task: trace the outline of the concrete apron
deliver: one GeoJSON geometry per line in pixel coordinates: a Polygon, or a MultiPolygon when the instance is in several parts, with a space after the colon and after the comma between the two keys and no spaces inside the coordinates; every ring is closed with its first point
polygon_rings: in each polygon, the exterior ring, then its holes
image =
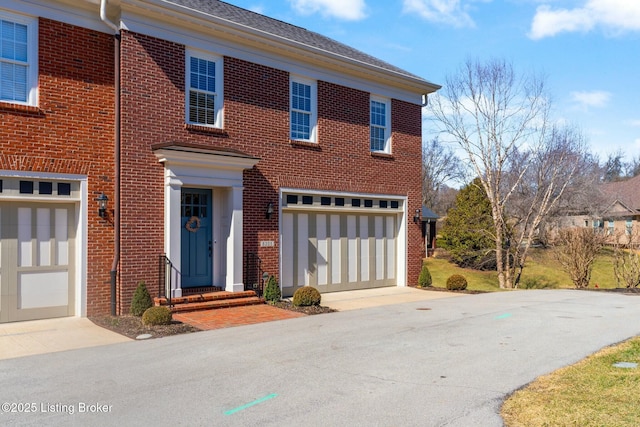
{"type": "Polygon", "coordinates": [[[395,287],[390,287],[338,292],[322,294],[321,305],[330,307],[339,311],[354,310],[379,306],[446,298],[455,297],[465,295],[461,293],[422,290],[410,287],[395,287]]]}
{"type": "Polygon", "coordinates": [[[91,347],[130,341],[131,339],[98,326],[86,318],[74,317],[61,318],[19,322],[7,323],[0,324],[0,360],[46,353],[63,351],[87,347],[91,347]]]}

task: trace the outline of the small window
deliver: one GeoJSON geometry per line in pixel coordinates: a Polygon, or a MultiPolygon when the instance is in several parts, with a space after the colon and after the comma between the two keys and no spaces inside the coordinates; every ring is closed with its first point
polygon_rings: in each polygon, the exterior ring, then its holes
{"type": "Polygon", "coordinates": [[[4,181],[0,180],[0,193],[2,193],[3,189],[3,182],[4,181]]]}
{"type": "Polygon", "coordinates": [[[192,124],[222,128],[222,108],[223,104],[222,91],[222,59],[211,55],[187,51],[187,61],[186,80],[187,92],[186,108],[187,112],[187,122],[192,124]]]}
{"type": "Polygon", "coordinates": [[[365,207],[369,208],[373,207],[373,200],[371,200],[365,199],[364,204],[365,207]]]}
{"type": "Polygon", "coordinates": [[[64,196],[69,196],[71,193],[71,184],[69,183],[59,183],[57,184],[58,194],[59,196],[63,195],[64,196]]]}
{"type": "Polygon", "coordinates": [[[33,194],[34,190],[34,186],[32,181],[20,181],[19,188],[20,186],[20,194],[33,194]]]}
{"type": "Polygon", "coordinates": [[[361,200],[359,199],[352,199],[352,204],[351,202],[352,207],[360,207],[361,205],[361,200]]]}
{"type": "Polygon", "coordinates": [[[331,197],[321,197],[321,205],[326,206],[332,205],[331,204],[331,197]]]}
{"type": "Polygon", "coordinates": [[[313,204],[313,197],[311,196],[303,196],[302,199],[302,203],[306,205],[310,205],[313,204]]]}
{"type": "Polygon", "coordinates": [[[399,207],[399,202],[397,201],[391,201],[391,208],[394,209],[398,209],[399,207]]]}
{"type": "Polygon", "coordinates": [[[0,101],[30,105],[37,105],[37,20],[27,17],[0,12],[0,101]]]}
{"type": "Polygon", "coordinates": [[[335,200],[335,206],[344,206],[345,200],[344,198],[340,197],[336,197],[335,200]]]}
{"type": "Polygon", "coordinates": [[[632,234],[633,230],[633,222],[631,219],[627,219],[625,225],[625,227],[626,235],[630,236],[632,234]]]}
{"type": "Polygon", "coordinates": [[[290,83],[290,135],[291,139],[313,142],[316,142],[316,111],[317,87],[314,81],[292,77],[290,83]]]}
{"type": "Polygon", "coordinates": [[[375,152],[390,153],[390,120],[389,118],[390,114],[389,101],[379,98],[372,98],[370,102],[370,151],[375,152]]]}
{"type": "Polygon", "coordinates": [[[380,202],[379,200],[379,207],[385,209],[388,207],[388,202],[386,201],[381,200],[380,202]]]}
{"type": "Polygon", "coordinates": [[[52,182],[39,182],[38,186],[38,190],[39,194],[47,195],[51,195],[52,193],[52,182]]]}
{"type": "Polygon", "coordinates": [[[297,204],[298,202],[298,196],[296,195],[287,195],[286,198],[287,205],[293,204],[297,204]]]}

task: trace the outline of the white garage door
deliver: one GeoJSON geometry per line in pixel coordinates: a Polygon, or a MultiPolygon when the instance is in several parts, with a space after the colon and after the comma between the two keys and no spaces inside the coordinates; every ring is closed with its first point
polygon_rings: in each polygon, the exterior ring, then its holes
{"type": "Polygon", "coordinates": [[[0,202],[0,322],[6,322],[68,316],[74,314],[74,290],[75,231],[74,217],[75,208],[73,204],[10,202],[0,202]]]}
{"type": "Polygon", "coordinates": [[[398,221],[402,201],[364,197],[321,196],[286,194],[283,199],[281,242],[281,280],[283,295],[290,296],[301,286],[314,286],[322,292],[330,292],[390,286],[395,286],[397,279],[397,250],[398,221]]]}

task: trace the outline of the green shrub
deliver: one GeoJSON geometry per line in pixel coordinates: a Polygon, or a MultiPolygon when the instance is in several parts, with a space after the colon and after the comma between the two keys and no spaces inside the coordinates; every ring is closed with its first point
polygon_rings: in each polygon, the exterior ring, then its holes
{"type": "Polygon", "coordinates": [[[448,278],[446,282],[446,286],[448,290],[465,290],[467,287],[467,281],[465,277],[456,273],[448,278]]]}
{"type": "Polygon", "coordinates": [[[419,277],[418,282],[418,286],[421,287],[428,287],[432,285],[432,278],[429,270],[426,264],[427,263],[423,263],[421,271],[419,277]]]}
{"type": "Polygon", "coordinates": [[[167,325],[171,323],[172,319],[172,315],[171,311],[168,307],[162,306],[155,306],[149,308],[143,313],[142,318],[142,323],[147,326],[154,325],[167,325]]]}
{"type": "Polygon", "coordinates": [[[522,287],[525,289],[551,289],[558,288],[558,284],[543,277],[537,276],[529,277],[525,278],[522,282],[522,287]]]}
{"type": "Polygon", "coordinates": [[[268,280],[265,286],[264,293],[264,297],[266,301],[271,302],[278,302],[281,298],[281,291],[279,285],[277,281],[273,275],[271,275],[268,280]]]}
{"type": "Polygon", "coordinates": [[[298,289],[294,293],[292,302],[294,306],[305,306],[320,305],[321,300],[321,296],[320,292],[316,289],[310,286],[305,286],[298,289]]]}
{"type": "Polygon", "coordinates": [[[131,305],[131,313],[135,316],[142,316],[145,311],[153,305],[151,297],[147,289],[144,281],[140,281],[134,293],[131,305]]]}

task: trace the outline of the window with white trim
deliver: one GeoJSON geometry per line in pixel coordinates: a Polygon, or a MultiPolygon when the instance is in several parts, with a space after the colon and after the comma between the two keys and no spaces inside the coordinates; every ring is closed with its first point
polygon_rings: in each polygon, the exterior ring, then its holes
{"type": "Polygon", "coordinates": [[[317,85],[315,81],[298,78],[292,76],[290,82],[290,135],[291,139],[312,142],[316,142],[316,124],[317,120],[316,116],[317,94],[317,85]]]}
{"type": "Polygon", "coordinates": [[[390,138],[390,105],[389,100],[375,97],[371,97],[370,104],[370,150],[373,152],[390,153],[391,149],[390,138]]]}
{"type": "Polygon", "coordinates": [[[27,105],[37,105],[37,20],[33,18],[12,14],[0,12],[0,101],[4,102],[27,105]]]}
{"type": "Polygon", "coordinates": [[[187,123],[191,124],[222,128],[222,113],[223,109],[222,82],[222,58],[194,51],[187,51],[186,60],[186,119],[187,123]]]}

